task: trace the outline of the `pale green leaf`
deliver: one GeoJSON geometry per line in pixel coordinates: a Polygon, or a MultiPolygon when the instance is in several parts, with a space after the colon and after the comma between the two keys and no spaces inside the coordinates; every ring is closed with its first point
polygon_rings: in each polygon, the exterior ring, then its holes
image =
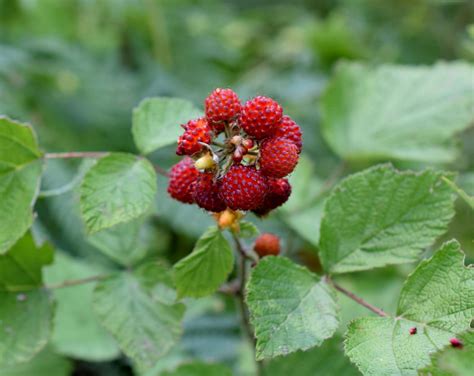
{"type": "Polygon", "coordinates": [[[436,353],[432,357],[432,364],[419,372],[420,376],[467,376],[472,374],[474,354],[474,331],[471,330],[457,337],[463,345],[462,348],[458,348],[448,347],[436,353]]]}
{"type": "Polygon", "coordinates": [[[42,168],[41,153],[38,147],[35,135],[31,126],[11,120],[0,115],[0,254],[6,252],[27,230],[31,225],[33,220],[32,209],[38,193],[42,168]]]}
{"type": "Polygon", "coordinates": [[[326,201],[321,225],[320,254],[325,270],[331,273],[339,273],[373,268],[391,264],[398,264],[416,261],[425,247],[430,245],[445,232],[454,212],[454,196],[447,185],[441,179],[444,173],[428,170],[418,173],[408,171],[400,172],[387,165],[379,165],[348,177],[337,186],[326,201]]]}
{"type": "Polygon", "coordinates": [[[474,269],[463,265],[464,256],[457,241],[452,241],[444,244],[438,252],[430,259],[422,262],[408,278],[402,290],[398,306],[398,314],[396,318],[384,317],[358,318],[351,323],[346,334],[345,352],[365,375],[383,376],[387,375],[417,375],[417,370],[429,365],[431,361],[430,356],[437,351],[449,345],[449,340],[468,329],[474,314],[474,269]],[[416,328],[416,334],[410,334],[410,328],[416,328]]]}
{"type": "Polygon", "coordinates": [[[339,375],[344,376],[353,376],[360,375],[355,366],[351,364],[348,358],[344,356],[343,347],[343,339],[339,336],[334,336],[323,343],[320,347],[316,347],[307,351],[298,351],[287,356],[272,359],[264,369],[264,376],[286,376],[294,374],[297,369],[297,376],[335,376],[339,375]]]}
{"type": "Polygon", "coordinates": [[[143,218],[139,218],[128,222],[119,224],[95,233],[88,237],[88,241],[106,255],[115,261],[125,266],[129,266],[141,260],[146,255],[147,249],[143,239],[143,218]]]}
{"type": "Polygon", "coordinates": [[[80,203],[82,216],[88,230],[91,233],[137,218],[149,210],[153,203],[157,189],[155,172],[151,164],[148,160],[130,154],[114,153],[102,158],[88,171],[80,188],[80,203]]]}
{"type": "Polygon", "coordinates": [[[38,289],[32,291],[19,293],[5,292],[0,292],[0,368],[29,360],[47,344],[50,335],[52,324],[53,308],[53,304],[47,291],[38,289]]]}
{"type": "Polygon", "coordinates": [[[211,294],[217,290],[219,286],[225,282],[233,268],[234,260],[232,250],[229,244],[221,232],[217,227],[210,227],[197,242],[192,253],[174,265],[175,281],[179,297],[189,296],[190,297],[199,297],[211,294]]]}
{"type": "Polygon", "coordinates": [[[37,247],[31,233],[27,232],[7,253],[0,255],[0,291],[24,291],[36,288],[42,286],[42,267],[49,264],[53,261],[54,250],[50,246],[46,244],[40,247],[37,247]]]}
{"type": "Polygon", "coordinates": [[[172,279],[165,268],[154,263],[144,265],[133,272],[124,271],[98,283],[94,292],[93,306],[103,326],[115,337],[124,353],[134,361],[142,371],[153,366],[160,357],[164,356],[179,339],[182,332],[181,320],[184,313],[184,305],[175,303],[176,295],[172,287],[172,279]]]}
{"type": "Polygon", "coordinates": [[[302,155],[298,164],[295,170],[291,175],[289,179],[292,186],[292,193],[288,201],[280,208],[283,213],[282,218],[292,229],[304,239],[310,243],[316,246],[318,245],[320,232],[320,225],[323,209],[324,200],[323,183],[320,179],[315,176],[315,170],[312,161],[306,156],[302,155]]]}
{"type": "Polygon", "coordinates": [[[4,367],[0,367],[0,375],[5,376],[70,376],[72,369],[72,363],[67,359],[53,352],[51,348],[46,348],[28,362],[4,367]]]}
{"type": "Polygon", "coordinates": [[[258,360],[287,354],[300,350],[305,350],[321,344],[324,340],[332,336],[338,325],[337,312],[337,306],[334,289],[316,275],[286,258],[269,256],[262,259],[254,269],[248,282],[246,299],[249,309],[257,341],[256,348],[256,356],[258,360]]]}
{"type": "MultiPolygon", "coordinates": [[[[56,289],[52,292],[57,303],[52,337],[51,341],[57,351],[71,357],[91,361],[103,361],[110,360],[118,356],[120,352],[115,341],[109,333],[102,327],[92,309],[92,295],[94,287],[93,282],[80,285],[72,286],[65,289],[56,289]]],[[[65,254],[57,253],[54,264],[44,269],[45,280],[48,285],[57,284],[66,280],[81,279],[106,273],[95,266],[84,263],[65,254]]]]}
{"type": "Polygon", "coordinates": [[[231,370],[227,367],[221,364],[212,363],[196,362],[192,362],[194,363],[183,364],[178,367],[172,371],[166,371],[162,373],[162,376],[231,376],[232,374],[231,370]]]}
{"type": "Polygon", "coordinates": [[[453,135],[468,127],[473,120],[474,100],[472,89],[473,66],[466,63],[454,62],[452,63],[440,63],[430,67],[415,67],[388,65],[373,68],[351,63],[341,64],[321,100],[321,106],[324,137],[335,152],[346,160],[367,160],[394,159],[430,162],[451,162],[457,155],[457,148],[453,135]]]}
{"type": "Polygon", "coordinates": [[[202,111],[198,110],[192,103],[184,99],[174,98],[156,97],[158,98],[148,98],[142,101],[133,111],[133,118],[132,131],[135,143],[140,151],[145,154],[149,153],[159,148],[176,143],[179,136],[183,131],[180,125],[188,122],[188,121],[202,116],[202,111]]]}

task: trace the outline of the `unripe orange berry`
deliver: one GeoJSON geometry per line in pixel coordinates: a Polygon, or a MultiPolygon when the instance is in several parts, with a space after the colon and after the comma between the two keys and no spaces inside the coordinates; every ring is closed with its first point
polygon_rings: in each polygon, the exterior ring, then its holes
{"type": "Polygon", "coordinates": [[[279,237],[273,234],[269,233],[263,233],[256,239],[254,247],[255,252],[261,257],[264,257],[270,255],[278,255],[280,252],[280,242],[279,237]]]}

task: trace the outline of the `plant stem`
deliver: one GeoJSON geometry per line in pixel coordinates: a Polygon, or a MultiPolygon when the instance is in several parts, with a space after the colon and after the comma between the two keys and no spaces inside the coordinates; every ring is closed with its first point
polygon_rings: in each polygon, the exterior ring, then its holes
{"type": "Polygon", "coordinates": [[[389,317],[389,315],[379,308],[374,306],[371,304],[365,301],[365,300],[344,288],[333,281],[327,276],[326,279],[329,283],[331,283],[334,288],[359,304],[370,310],[378,315],[382,317],[389,317]]]}
{"type": "Polygon", "coordinates": [[[63,153],[46,153],[44,154],[44,158],[49,159],[58,159],[79,158],[100,158],[110,153],[108,152],[65,152],[63,153]]]}
{"type": "Polygon", "coordinates": [[[155,164],[153,165],[156,172],[161,175],[167,177],[169,177],[169,175],[168,171],[161,167],[155,164]]]}
{"type": "Polygon", "coordinates": [[[108,277],[107,275],[96,275],[98,276],[93,276],[81,279],[71,280],[66,280],[56,284],[46,285],[45,284],[44,288],[49,289],[58,289],[75,286],[94,282],[102,280],[108,277]]]}
{"type": "Polygon", "coordinates": [[[246,248],[242,243],[240,239],[236,234],[234,231],[231,231],[232,236],[236,245],[236,247],[240,255],[244,258],[253,261],[255,264],[259,261],[257,257],[252,256],[246,249],[246,248]]]}

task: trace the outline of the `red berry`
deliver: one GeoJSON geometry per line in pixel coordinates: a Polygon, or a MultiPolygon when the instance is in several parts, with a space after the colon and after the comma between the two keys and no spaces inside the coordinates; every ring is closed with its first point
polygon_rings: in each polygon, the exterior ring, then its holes
{"type": "Polygon", "coordinates": [[[231,121],[240,115],[241,105],[239,98],[233,90],[229,89],[223,89],[217,88],[205,99],[205,111],[206,117],[212,127],[216,132],[220,132],[224,130],[224,123],[231,121]]]}
{"type": "Polygon", "coordinates": [[[259,216],[263,216],[267,214],[272,210],[284,204],[288,199],[291,194],[292,189],[290,184],[287,179],[282,179],[268,178],[267,184],[268,188],[267,194],[262,205],[253,212],[259,216]]]}
{"type": "Polygon", "coordinates": [[[266,140],[262,143],[260,150],[260,156],[259,160],[261,172],[266,176],[278,178],[284,177],[293,171],[298,161],[298,150],[296,144],[285,138],[274,137],[266,140]]]}
{"type": "Polygon", "coordinates": [[[224,176],[222,179],[222,183],[220,192],[220,196],[229,208],[236,210],[252,210],[257,208],[262,205],[267,191],[267,185],[266,178],[252,166],[234,165],[224,176]]]}
{"type": "Polygon", "coordinates": [[[190,204],[194,203],[192,192],[192,186],[199,174],[199,171],[194,166],[194,162],[190,157],[186,157],[172,167],[169,173],[169,181],[167,190],[171,197],[181,202],[190,204]]]}
{"type": "Polygon", "coordinates": [[[226,209],[226,204],[220,199],[219,194],[220,184],[214,180],[214,176],[213,173],[200,173],[194,183],[193,192],[193,198],[197,205],[202,208],[209,211],[214,212],[220,212],[226,209]]]}
{"type": "Polygon", "coordinates": [[[417,328],[415,327],[413,327],[409,329],[410,336],[411,335],[413,335],[417,333],[417,328]]]}
{"type": "Polygon", "coordinates": [[[261,257],[264,257],[270,255],[278,255],[280,252],[280,242],[279,237],[270,233],[263,233],[256,239],[254,247],[255,252],[261,257]]]}
{"type": "Polygon", "coordinates": [[[458,339],[456,338],[452,338],[451,340],[450,338],[450,342],[452,346],[452,347],[457,348],[462,348],[463,346],[462,342],[458,339]]]}
{"type": "Polygon", "coordinates": [[[277,102],[270,98],[262,96],[258,96],[246,102],[242,108],[242,112],[240,118],[240,124],[247,134],[254,137],[259,140],[270,136],[275,132],[277,125],[281,120],[283,111],[281,106],[277,102]]]}
{"type": "Polygon", "coordinates": [[[292,119],[288,116],[284,115],[282,118],[275,132],[275,137],[283,137],[288,139],[292,141],[296,145],[298,149],[298,153],[300,153],[302,149],[302,133],[300,128],[298,124],[292,119]]]}
{"type": "Polygon", "coordinates": [[[206,119],[200,118],[195,120],[191,120],[184,126],[185,130],[182,136],[178,137],[178,146],[175,154],[182,155],[192,155],[196,153],[201,151],[204,147],[198,142],[209,144],[211,141],[211,130],[206,119]]]}

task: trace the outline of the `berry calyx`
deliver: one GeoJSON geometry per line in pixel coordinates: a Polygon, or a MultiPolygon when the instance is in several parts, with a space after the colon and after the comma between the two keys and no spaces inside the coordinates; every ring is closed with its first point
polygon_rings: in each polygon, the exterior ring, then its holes
{"type": "Polygon", "coordinates": [[[277,102],[270,98],[262,96],[258,96],[246,102],[242,109],[240,119],[240,125],[248,135],[252,136],[259,140],[263,139],[272,135],[276,130],[278,124],[282,117],[283,111],[281,106],[277,102]]]}
{"type": "Polygon", "coordinates": [[[218,133],[224,130],[225,122],[229,122],[240,116],[241,106],[240,99],[234,91],[230,89],[226,89],[216,88],[205,100],[205,111],[206,117],[209,122],[212,129],[218,133]]]}
{"type": "Polygon", "coordinates": [[[219,212],[225,210],[227,206],[226,205],[219,196],[220,185],[219,182],[214,180],[214,173],[200,173],[194,182],[192,189],[192,196],[195,203],[200,207],[211,212],[219,212]]]}
{"type": "Polygon", "coordinates": [[[271,211],[284,204],[288,199],[291,194],[292,189],[290,184],[288,180],[282,178],[278,179],[272,178],[268,178],[267,181],[268,190],[266,195],[264,201],[260,207],[254,210],[254,213],[258,216],[265,216],[271,211]]]}
{"type": "Polygon", "coordinates": [[[281,137],[286,138],[292,141],[297,147],[299,154],[302,149],[302,135],[301,130],[298,124],[292,119],[288,115],[284,115],[279,123],[275,132],[275,137],[281,137]]]}
{"type": "Polygon", "coordinates": [[[259,161],[262,174],[269,177],[280,178],[284,177],[293,171],[299,159],[297,146],[287,138],[275,137],[264,140],[260,149],[260,157],[259,161]]]}
{"type": "Polygon", "coordinates": [[[234,210],[252,210],[261,206],[264,201],[267,190],[267,180],[254,166],[233,165],[230,169],[223,177],[221,180],[222,183],[220,191],[220,196],[227,206],[234,210]]]}
{"type": "Polygon", "coordinates": [[[269,233],[262,233],[256,240],[254,245],[254,249],[257,254],[261,257],[272,255],[277,256],[280,252],[280,242],[279,237],[273,234],[269,233]]]}
{"type": "Polygon", "coordinates": [[[208,153],[197,159],[194,165],[198,170],[206,170],[214,168],[216,164],[212,156],[208,153]]]}
{"type": "Polygon", "coordinates": [[[178,139],[178,146],[176,152],[177,155],[193,155],[203,150],[203,145],[200,143],[209,144],[211,141],[211,129],[206,119],[200,118],[195,120],[191,120],[184,126],[185,132],[178,139]]]}
{"type": "Polygon", "coordinates": [[[194,203],[193,194],[193,185],[199,175],[199,171],[194,166],[194,162],[190,157],[186,157],[172,167],[169,173],[169,181],[167,190],[171,197],[181,202],[189,204],[194,203]]]}

